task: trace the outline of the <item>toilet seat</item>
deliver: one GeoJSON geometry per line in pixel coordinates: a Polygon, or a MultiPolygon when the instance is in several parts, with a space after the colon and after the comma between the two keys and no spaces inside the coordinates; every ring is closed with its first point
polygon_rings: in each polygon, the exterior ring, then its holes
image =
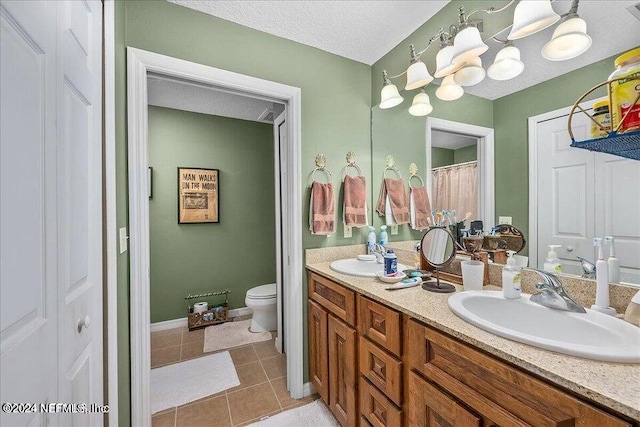
{"type": "Polygon", "coordinates": [[[269,284],[258,286],[248,290],[246,294],[246,298],[254,300],[265,299],[272,299],[276,297],[276,283],[272,284],[269,284]]]}

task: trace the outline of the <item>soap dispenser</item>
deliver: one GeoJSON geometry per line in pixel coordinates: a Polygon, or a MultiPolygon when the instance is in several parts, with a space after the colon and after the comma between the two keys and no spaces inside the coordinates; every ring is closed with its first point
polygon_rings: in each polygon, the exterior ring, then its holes
{"type": "Polygon", "coordinates": [[[608,264],[604,259],[602,240],[601,238],[593,238],[594,247],[598,247],[598,260],[596,263],[596,279],[597,283],[595,304],[591,306],[591,309],[596,311],[615,316],[617,311],[611,307],[609,307],[609,281],[608,264]]]}
{"type": "Polygon", "coordinates": [[[388,243],[388,238],[387,227],[386,225],[382,225],[381,227],[380,238],[380,243],[382,246],[386,246],[388,243]]]}
{"type": "Polygon", "coordinates": [[[614,240],[614,236],[605,236],[604,240],[605,244],[609,245],[610,253],[609,257],[607,261],[608,266],[609,283],[620,283],[620,261],[615,257],[614,240]]]}
{"type": "Polygon", "coordinates": [[[508,256],[507,263],[503,268],[502,273],[502,288],[503,296],[507,299],[516,299],[521,297],[521,268],[517,265],[513,256],[516,252],[511,250],[507,251],[508,256]]]}
{"type": "Polygon", "coordinates": [[[562,266],[558,257],[554,249],[562,246],[560,245],[548,245],[550,250],[549,250],[547,259],[545,261],[543,268],[544,271],[552,273],[562,273],[562,266]]]}
{"type": "Polygon", "coordinates": [[[369,255],[374,254],[375,250],[376,240],[377,240],[376,235],[375,228],[369,225],[368,230],[369,230],[367,240],[367,252],[369,255]]]}

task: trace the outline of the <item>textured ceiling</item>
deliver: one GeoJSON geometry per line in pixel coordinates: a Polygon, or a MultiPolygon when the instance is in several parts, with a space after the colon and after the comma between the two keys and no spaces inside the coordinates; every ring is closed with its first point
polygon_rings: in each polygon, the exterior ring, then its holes
{"type": "Polygon", "coordinates": [[[444,148],[454,150],[476,144],[477,142],[477,138],[444,131],[432,130],[432,147],[440,148],[444,148]]]}
{"type": "MultiPolygon", "coordinates": [[[[640,45],[640,21],[625,9],[639,1],[585,1],[579,2],[578,15],[587,22],[587,32],[594,42],[587,52],[576,58],[565,61],[555,62],[544,59],[541,54],[542,47],[551,39],[555,26],[523,39],[514,41],[514,45],[520,49],[525,68],[521,75],[511,80],[500,82],[487,78],[476,86],[466,87],[465,92],[492,100],[518,91],[612,56],[640,45]]],[[[481,56],[484,69],[488,68],[503,45],[489,40],[487,43],[491,49],[481,56]]],[[[552,3],[554,9],[559,15],[569,12],[571,1],[557,0],[552,3]]],[[[491,19],[490,15],[476,14],[484,19],[491,19]]],[[[497,37],[505,40],[508,30],[497,37]]],[[[490,38],[488,34],[484,34],[482,38],[490,38]]],[[[511,9],[502,13],[513,13],[511,9]]],[[[611,63],[611,72],[615,68],[611,63]]]]}
{"type": "Polygon", "coordinates": [[[406,1],[254,1],[166,0],[174,3],[261,31],[291,40],[370,65],[374,63],[429,19],[446,4],[449,0],[406,1]]]}
{"type": "Polygon", "coordinates": [[[148,95],[149,105],[213,115],[254,121],[271,122],[273,120],[258,120],[266,109],[273,110],[274,104],[270,102],[221,91],[211,88],[155,77],[148,77],[148,95]]]}

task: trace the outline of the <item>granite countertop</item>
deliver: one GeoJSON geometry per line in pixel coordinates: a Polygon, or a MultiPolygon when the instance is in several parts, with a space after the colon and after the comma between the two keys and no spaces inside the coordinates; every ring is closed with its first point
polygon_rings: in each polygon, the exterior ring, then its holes
{"type": "MultiPolygon", "coordinates": [[[[480,329],[459,318],[448,308],[447,301],[451,294],[439,294],[427,292],[418,287],[392,291],[388,291],[383,288],[387,285],[374,278],[358,277],[338,273],[330,269],[330,260],[354,256],[348,248],[326,248],[307,251],[307,269],[332,279],[345,286],[408,315],[446,333],[578,394],[588,399],[636,420],[640,420],[640,365],[611,363],[594,361],[548,351],[506,339],[480,329]]],[[[462,286],[456,286],[458,291],[462,290],[462,286]]]]}

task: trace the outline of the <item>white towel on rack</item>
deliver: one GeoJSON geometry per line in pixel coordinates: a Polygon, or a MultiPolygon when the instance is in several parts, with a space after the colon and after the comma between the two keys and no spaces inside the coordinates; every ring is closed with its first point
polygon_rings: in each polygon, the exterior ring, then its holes
{"type": "Polygon", "coordinates": [[[385,201],[385,222],[387,226],[397,225],[396,224],[396,223],[393,216],[389,195],[387,194],[385,201]]]}
{"type": "Polygon", "coordinates": [[[415,219],[416,215],[415,208],[414,194],[410,190],[410,220],[411,228],[415,230],[422,231],[417,229],[415,223],[415,219]]]}

